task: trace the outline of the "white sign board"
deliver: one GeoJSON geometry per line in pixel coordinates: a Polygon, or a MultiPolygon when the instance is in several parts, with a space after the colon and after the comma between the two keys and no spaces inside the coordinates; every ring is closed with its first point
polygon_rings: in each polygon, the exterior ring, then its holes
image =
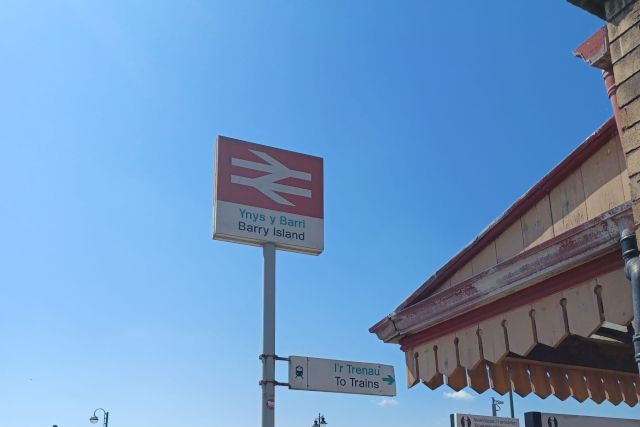
{"type": "Polygon", "coordinates": [[[519,419],[515,418],[501,417],[495,417],[470,414],[457,414],[450,414],[451,423],[451,427],[519,427],[519,419]]]}
{"type": "Polygon", "coordinates": [[[289,356],[289,385],[290,389],[345,393],[390,396],[396,396],[395,374],[393,366],[377,364],[297,356],[289,356]]]}
{"type": "Polygon", "coordinates": [[[536,412],[525,413],[525,426],[528,427],[640,427],[640,420],[634,419],[610,418],[561,414],[544,413],[536,412]]]}
{"type": "Polygon", "coordinates": [[[323,158],[297,153],[220,136],[216,145],[213,239],[223,240],[254,245],[273,243],[281,249],[318,255],[323,249],[323,158]]]}

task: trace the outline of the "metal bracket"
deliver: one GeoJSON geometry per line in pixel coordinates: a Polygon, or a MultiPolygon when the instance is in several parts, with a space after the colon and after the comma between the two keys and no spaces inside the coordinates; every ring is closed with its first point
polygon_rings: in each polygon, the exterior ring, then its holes
{"type": "Polygon", "coordinates": [[[279,361],[290,361],[290,359],[286,357],[281,357],[274,354],[262,354],[259,356],[259,360],[264,360],[270,358],[274,358],[274,360],[279,361]]]}
{"type": "Polygon", "coordinates": [[[273,383],[274,386],[283,386],[290,387],[290,385],[289,383],[279,382],[275,380],[273,381],[260,380],[259,383],[260,386],[264,386],[264,385],[269,383],[273,383]]]}

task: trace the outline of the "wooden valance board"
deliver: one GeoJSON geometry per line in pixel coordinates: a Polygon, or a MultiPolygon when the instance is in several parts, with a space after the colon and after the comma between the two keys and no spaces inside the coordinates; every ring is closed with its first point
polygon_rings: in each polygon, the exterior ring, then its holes
{"type": "Polygon", "coordinates": [[[414,347],[405,349],[408,386],[421,382],[433,389],[445,384],[456,390],[469,386],[479,393],[491,388],[502,395],[511,388],[522,397],[533,393],[543,398],[553,395],[563,400],[571,396],[580,402],[588,398],[598,403],[607,400],[616,405],[623,401],[633,407],[638,401],[640,390],[640,378],[636,372],[628,326],[633,317],[629,284],[620,268],[534,302],[414,347]]]}

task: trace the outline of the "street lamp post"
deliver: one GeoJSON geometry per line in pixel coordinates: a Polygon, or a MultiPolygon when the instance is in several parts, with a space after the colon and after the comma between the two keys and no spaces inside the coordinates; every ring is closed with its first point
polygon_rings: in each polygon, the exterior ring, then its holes
{"type": "Polygon", "coordinates": [[[89,421],[93,424],[97,423],[99,420],[98,416],[95,414],[99,411],[103,411],[103,427],[108,427],[109,412],[101,408],[95,409],[92,417],[90,417],[89,421]]]}
{"type": "Polygon", "coordinates": [[[495,417],[497,416],[497,412],[501,410],[501,408],[502,407],[498,406],[504,404],[504,402],[500,400],[498,400],[492,397],[492,416],[495,417]]]}
{"type": "Polygon", "coordinates": [[[325,417],[319,413],[317,418],[314,421],[314,425],[313,423],[312,427],[323,427],[328,423],[325,421],[325,417]]]}

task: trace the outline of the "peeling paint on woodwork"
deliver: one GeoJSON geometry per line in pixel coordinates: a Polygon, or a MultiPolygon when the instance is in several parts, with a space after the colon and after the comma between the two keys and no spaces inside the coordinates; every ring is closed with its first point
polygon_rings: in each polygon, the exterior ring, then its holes
{"type": "Polygon", "coordinates": [[[569,231],[500,264],[452,288],[433,296],[391,315],[398,333],[390,336],[378,335],[382,340],[389,341],[397,338],[399,333],[403,335],[411,334],[461,315],[474,309],[537,284],[602,256],[618,250],[619,231],[617,224],[631,220],[631,210],[628,202],[601,216],[569,231]]]}

